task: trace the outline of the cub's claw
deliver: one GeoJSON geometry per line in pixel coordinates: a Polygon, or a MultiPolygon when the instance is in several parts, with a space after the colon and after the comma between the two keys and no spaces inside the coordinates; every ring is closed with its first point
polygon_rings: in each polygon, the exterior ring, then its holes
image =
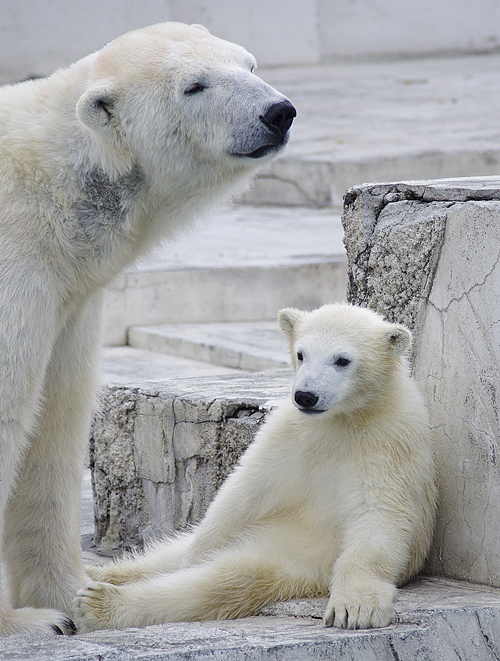
{"type": "Polygon", "coordinates": [[[394,586],[380,582],[376,589],[367,586],[365,590],[359,589],[339,595],[332,594],[328,603],[323,619],[325,626],[349,629],[359,629],[384,627],[390,624],[392,617],[394,599],[396,591],[394,586]]]}

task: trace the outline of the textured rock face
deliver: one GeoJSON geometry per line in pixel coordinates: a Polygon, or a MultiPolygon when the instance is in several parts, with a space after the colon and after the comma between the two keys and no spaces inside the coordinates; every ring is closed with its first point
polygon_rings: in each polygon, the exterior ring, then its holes
{"type": "Polygon", "coordinates": [[[421,319],[432,282],[444,235],[447,214],[449,205],[437,202],[425,204],[416,199],[403,199],[407,193],[392,192],[382,196],[382,202],[370,191],[364,191],[360,196],[346,198],[344,218],[346,228],[350,227],[345,239],[350,261],[350,275],[348,289],[348,296],[351,302],[372,307],[391,320],[398,320],[414,330],[421,319]]]}
{"type": "Polygon", "coordinates": [[[344,224],[349,264],[349,302],[374,308],[391,319],[405,323],[414,330],[415,338],[412,356],[414,374],[421,385],[429,406],[435,438],[440,497],[436,534],[428,566],[430,572],[500,587],[500,483],[499,460],[500,426],[500,309],[497,302],[500,282],[500,178],[472,179],[361,186],[348,191],[345,200],[344,224]]]}
{"type": "Polygon", "coordinates": [[[101,411],[94,421],[90,455],[95,500],[96,542],[104,552],[143,544],[144,540],[185,528],[201,519],[218,488],[253,438],[268,412],[290,389],[291,375],[286,369],[275,372],[247,376],[189,379],[134,388],[114,386],[103,391],[101,411]]]}

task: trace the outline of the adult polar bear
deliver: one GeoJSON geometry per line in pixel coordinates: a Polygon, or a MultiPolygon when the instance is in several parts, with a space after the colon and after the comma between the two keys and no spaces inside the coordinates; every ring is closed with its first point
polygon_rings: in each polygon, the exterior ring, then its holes
{"type": "Polygon", "coordinates": [[[0,596],[0,631],[6,633],[46,630],[71,632],[72,624],[63,613],[70,614],[73,596],[87,581],[81,564],[79,519],[81,470],[94,395],[102,288],[126,266],[160,239],[171,236],[192,217],[244,186],[258,165],[274,156],[285,144],[295,111],[288,100],[252,73],[256,61],[242,48],[213,37],[202,27],[166,23],[125,34],[98,52],[47,78],[0,89],[0,536],[3,532],[10,600],[0,596]]]}
{"type": "Polygon", "coordinates": [[[292,399],[273,412],[235,470],[221,488],[201,523],[193,531],[159,544],[143,555],[119,561],[113,566],[88,570],[97,583],[90,583],[77,597],[77,622],[80,630],[141,626],[179,620],[230,618],[254,614],[273,601],[331,594],[325,613],[325,624],[351,628],[385,626],[390,622],[396,585],[404,583],[421,568],[431,541],[436,497],[430,429],[424,404],[402,356],[411,338],[409,330],[387,322],[373,311],[336,303],[308,313],[288,308],[280,312],[280,326],[287,336],[296,373],[292,399]]]}

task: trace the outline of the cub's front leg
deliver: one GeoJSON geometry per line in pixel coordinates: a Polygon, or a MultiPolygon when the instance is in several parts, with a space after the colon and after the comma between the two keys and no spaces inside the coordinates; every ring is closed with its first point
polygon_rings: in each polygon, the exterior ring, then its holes
{"type": "Polygon", "coordinates": [[[403,531],[388,530],[381,521],[364,528],[359,521],[355,532],[346,543],[346,549],[334,563],[330,588],[330,597],[324,616],[324,625],[352,629],[378,627],[383,627],[390,624],[397,592],[396,584],[405,571],[408,560],[409,541],[403,531]]]}

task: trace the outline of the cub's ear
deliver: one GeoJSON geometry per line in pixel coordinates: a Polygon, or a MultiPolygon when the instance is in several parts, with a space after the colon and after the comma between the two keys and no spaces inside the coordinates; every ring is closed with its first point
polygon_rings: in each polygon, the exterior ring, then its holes
{"type": "Polygon", "coordinates": [[[281,329],[291,344],[293,342],[295,334],[295,329],[297,325],[302,319],[305,313],[295,308],[285,308],[278,312],[278,322],[281,329]]]}
{"type": "Polygon", "coordinates": [[[83,124],[92,130],[102,132],[110,130],[114,125],[114,119],[115,107],[119,97],[118,92],[109,84],[102,84],[86,91],[79,100],[76,107],[77,116],[83,124]]]}
{"type": "Polygon", "coordinates": [[[396,324],[392,324],[390,328],[386,331],[385,338],[389,347],[393,353],[396,358],[405,352],[412,340],[412,334],[406,327],[396,324]]]}

